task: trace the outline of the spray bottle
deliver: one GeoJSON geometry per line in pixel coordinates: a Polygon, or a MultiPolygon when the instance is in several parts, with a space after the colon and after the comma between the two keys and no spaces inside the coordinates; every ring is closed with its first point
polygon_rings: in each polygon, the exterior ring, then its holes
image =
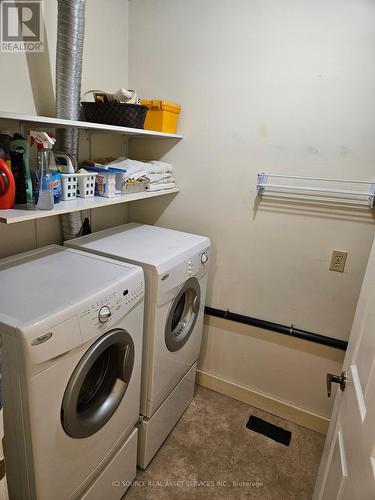
{"type": "Polygon", "coordinates": [[[36,205],[37,208],[41,210],[52,210],[54,206],[54,200],[52,180],[51,161],[52,163],[52,148],[56,141],[55,139],[50,137],[46,132],[40,132],[30,131],[30,136],[37,144],[42,145],[42,149],[39,150],[38,155],[39,170],[38,174],[39,180],[39,188],[38,199],[36,205]]]}

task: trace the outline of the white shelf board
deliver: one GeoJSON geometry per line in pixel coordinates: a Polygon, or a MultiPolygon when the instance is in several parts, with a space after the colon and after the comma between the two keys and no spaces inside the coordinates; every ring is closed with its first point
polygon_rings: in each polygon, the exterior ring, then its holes
{"type": "Polygon", "coordinates": [[[0,222],[7,224],[15,223],[54,216],[77,211],[86,210],[112,205],[167,195],[180,192],[178,187],[173,189],[163,190],[152,192],[142,192],[133,194],[129,194],[111,198],[95,196],[92,198],[78,198],[68,201],[61,201],[51,210],[38,210],[32,205],[19,205],[13,209],[0,209],[0,222]]]}
{"type": "Polygon", "coordinates": [[[39,128],[41,127],[50,128],[75,128],[100,133],[115,133],[135,137],[143,137],[166,138],[179,140],[183,138],[183,135],[177,134],[166,133],[155,131],[110,125],[81,121],[68,120],[51,117],[13,113],[11,112],[0,111],[0,120],[9,120],[16,121],[20,123],[33,125],[39,128]]]}

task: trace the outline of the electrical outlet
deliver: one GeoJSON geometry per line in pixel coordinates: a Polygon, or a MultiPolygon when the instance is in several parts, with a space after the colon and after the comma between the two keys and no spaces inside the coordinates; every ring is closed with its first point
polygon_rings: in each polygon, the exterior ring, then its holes
{"type": "Polygon", "coordinates": [[[347,256],[348,253],[346,252],[341,251],[333,250],[332,255],[330,266],[330,270],[338,272],[344,272],[347,256]]]}

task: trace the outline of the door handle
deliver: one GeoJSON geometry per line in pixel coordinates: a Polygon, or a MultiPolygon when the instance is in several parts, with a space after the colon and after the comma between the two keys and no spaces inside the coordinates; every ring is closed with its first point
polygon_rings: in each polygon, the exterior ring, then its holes
{"type": "Polygon", "coordinates": [[[327,373],[326,379],[327,391],[327,396],[331,398],[332,387],[332,383],[336,383],[339,384],[341,392],[342,391],[346,390],[345,389],[347,379],[347,375],[346,371],[343,371],[340,376],[331,373],[327,373]]]}
{"type": "Polygon", "coordinates": [[[194,313],[197,314],[199,310],[199,300],[198,296],[195,296],[193,302],[193,308],[192,308],[194,313]]]}
{"type": "Polygon", "coordinates": [[[126,347],[122,348],[119,354],[118,359],[118,364],[119,374],[118,378],[124,382],[126,385],[129,382],[127,373],[128,363],[130,351],[129,345],[126,345],[126,347]]]}

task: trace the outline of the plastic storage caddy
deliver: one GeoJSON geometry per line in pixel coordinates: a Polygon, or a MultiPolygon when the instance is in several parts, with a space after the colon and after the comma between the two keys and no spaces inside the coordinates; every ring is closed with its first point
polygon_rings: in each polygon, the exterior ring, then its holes
{"type": "Polygon", "coordinates": [[[164,100],[150,100],[142,99],[140,103],[148,108],[144,128],[148,130],[153,130],[170,133],[176,133],[179,114],[181,109],[181,105],[164,100]]]}
{"type": "Polygon", "coordinates": [[[94,197],[95,191],[95,179],[98,173],[90,172],[85,173],[79,173],[61,174],[62,192],[61,199],[65,201],[76,199],[77,196],[81,198],[89,198],[94,197]]]}

